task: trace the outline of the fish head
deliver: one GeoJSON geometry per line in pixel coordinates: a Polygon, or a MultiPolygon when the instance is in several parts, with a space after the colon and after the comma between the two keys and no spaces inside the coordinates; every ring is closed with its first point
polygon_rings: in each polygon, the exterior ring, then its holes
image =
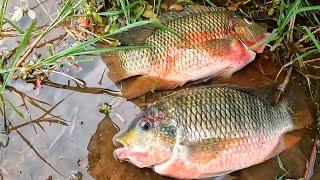
{"type": "MultiPolygon", "coordinates": [[[[245,17],[236,17],[234,18],[232,23],[235,31],[237,35],[240,39],[247,47],[251,46],[270,35],[271,34],[267,32],[267,25],[261,23],[257,23],[252,20],[252,19],[245,17]]],[[[262,53],[265,47],[265,44],[261,44],[253,49],[254,51],[258,53],[262,53]]]]}
{"type": "Polygon", "coordinates": [[[114,153],[115,158],[121,160],[128,161],[141,168],[153,166],[161,163],[167,160],[171,157],[174,144],[176,140],[175,135],[176,135],[175,126],[173,122],[165,113],[161,107],[157,106],[150,106],[144,111],[137,115],[133,121],[129,123],[125,129],[114,136],[114,140],[116,143],[120,143],[123,147],[116,149],[114,153]]]}

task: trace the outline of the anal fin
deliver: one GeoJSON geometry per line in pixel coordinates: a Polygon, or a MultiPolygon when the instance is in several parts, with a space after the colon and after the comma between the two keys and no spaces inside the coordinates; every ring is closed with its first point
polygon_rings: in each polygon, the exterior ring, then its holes
{"type": "Polygon", "coordinates": [[[180,82],[167,80],[166,79],[153,76],[140,76],[133,80],[133,81],[123,85],[122,88],[122,96],[128,99],[132,99],[152,91],[157,90],[173,89],[180,85],[180,82]]]}
{"type": "Polygon", "coordinates": [[[109,71],[108,72],[108,77],[115,83],[116,83],[122,80],[132,76],[132,75],[124,71],[121,66],[121,60],[119,54],[120,53],[108,53],[102,58],[103,60],[106,64],[109,71]]]}

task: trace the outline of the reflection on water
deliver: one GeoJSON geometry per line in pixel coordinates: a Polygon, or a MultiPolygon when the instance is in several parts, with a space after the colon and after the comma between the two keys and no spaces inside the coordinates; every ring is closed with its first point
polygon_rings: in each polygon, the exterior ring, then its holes
{"type": "MultiPolygon", "coordinates": [[[[0,178],[9,179],[45,179],[49,178],[56,179],[107,179],[170,179],[156,174],[149,169],[140,169],[126,162],[119,162],[114,159],[112,153],[115,147],[112,142],[112,138],[117,131],[112,122],[122,125],[121,119],[129,121],[139,112],[138,106],[143,106],[156,100],[161,96],[172,91],[163,92],[140,97],[131,102],[112,97],[107,95],[76,92],[47,86],[43,86],[38,93],[33,89],[33,85],[18,81],[10,85],[29,96],[46,103],[38,102],[40,108],[26,100],[26,109],[19,94],[12,92],[6,92],[5,97],[25,115],[23,120],[12,110],[7,111],[7,117],[11,122],[13,127],[38,118],[45,114],[48,121],[58,118],[68,124],[67,126],[51,122],[42,122],[38,124],[29,124],[18,129],[20,131],[11,131],[9,135],[1,134],[0,139],[0,178]],[[109,103],[114,107],[107,118],[97,110],[100,103],[109,103]],[[48,114],[45,113],[64,98],[66,99],[48,114]],[[7,148],[2,146],[7,144],[7,148]]],[[[220,83],[231,83],[253,88],[272,83],[280,67],[276,66],[273,53],[266,52],[258,56],[261,58],[233,75],[230,80],[215,79],[203,84],[220,83]]],[[[312,136],[307,132],[300,132],[304,135],[301,141],[280,155],[284,167],[288,172],[287,177],[303,177],[312,147],[312,136]]],[[[91,63],[82,63],[80,72],[66,65],[62,70],[70,75],[84,80],[88,87],[117,89],[105,75],[100,84],[100,80],[106,68],[105,64],[98,57],[91,63]]],[[[273,158],[261,164],[230,174],[241,179],[273,179],[285,173],[280,167],[277,159],[273,158]]],[[[55,1],[48,0],[43,5],[36,8],[37,17],[41,17],[39,25],[48,23],[47,13],[43,13],[43,7],[49,12],[54,12],[58,5],[55,1]]],[[[52,75],[49,80],[62,84],[68,84],[68,78],[58,75],[52,75]]],[[[9,49],[17,45],[16,39],[9,38],[3,41],[3,45],[9,49]]],[[[47,41],[65,33],[58,30],[54,33],[54,37],[46,36],[47,41]]],[[[26,17],[19,26],[26,27],[31,22],[26,17]]],[[[68,38],[58,48],[66,48],[70,40],[68,38]]],[[[15,4],[10,1],[8,10],[12,12],[15,4]]],[[[1,131],[5,126],[1,117],[0,124],[1,131]]],[[[320,174],[317,170],[314,179],[319,179],[320,174]]],[[[37,2],[31,0],[29,5],[33,7],[37,2]]],[[[285,72],[279,77],[280,83],[284,78],[285,72]]],[[[40,49],[35,51],[42,53],[48,52],[40,49]]],[[[319,169],[319,161],[314,169],[319,169]]],[[[230,179],[230,175],[223,178],[230,179]]],[[[194,86],[192,83],[186,86],[194,86]]]]}

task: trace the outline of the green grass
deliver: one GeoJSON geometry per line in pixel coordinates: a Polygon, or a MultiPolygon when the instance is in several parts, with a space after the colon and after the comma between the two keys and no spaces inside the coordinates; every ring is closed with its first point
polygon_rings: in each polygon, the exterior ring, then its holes
{"type": "MultiPolygon", "coordinates": [[[[103,35],[97,35],[93,33],[90,34],[97,36],[88,39],[88,40],[75,44],[69,48],[58,52],[51,52],[51,56],[37,60],[34,64],[30,64],[23,66],[20,64],[31,54],[33,49],[44,36],[66,19],[75,18],[80,17],[72,14],[75,10],[85,6],[87,10],[92,11],[93,8],[87,6],[84,0],[82,0],[74,4],[72,0],[67,0],[61,10],[59,14],[50,24],[46,29],[33,39],[36,39],[30,44],[30,40],[35,27],[33,24],[25,34],[18,26],[14,28],[21,34],[24,33],[23,40],[15,54],[10,60],[11,64],[5,68],[0,69],[0,74],[2,74],[5,79],[1,86],[0,93],[4,92],[13,72],[18,71],[22,71],[19,77],[23,77],[28,76],[30,72],[39,71],[47,75],[50,71],[54,71],[64,64],[88,62],[93,60],[91,57],[82,57],[96,55],[103,53],[147,47],[145,46],[127,46],[99,48],[94,47],[96,43],[112,35],[126,31],[132,28],[138,27],[150,24],[152,24],[157,27],[165,30],[175,35],[179,36],[175,31],[157,21],[151,20],[142,20],[135,22],[142,12],[138,12],[138,16],[128,9],[141,5],[145,5],[145,1],[137,1],[130,3],[127,1],[121,1],[121,9],[117,10],[114,10],[98,14],[102,16],[108,16],[121,15],[127,19],[128,24],[113,30],[113,31],[103,35]],[[66,58],[70,58],[75,59],[72,61],[66,58]],[[135,19],[134,22],[130,20],[135,19]]],[[[7,21],[10,25],[15,26],[15,24],[9,21],[7,21]]],[[[91,15],[97,12],[90,12],[91,15]]],[[[84,13],[86,16],[88,13],[84,13]]]]}
{"type": "Polygon", "coordinates": [[[0,13],[0,36],[1,38],[2,27],[4,23],[5,13],[6,15],[6,10],[8,2],[8,0],[2,0],[1,8],[0,13]]]}
{"type": "MultiPolygon", "coordinates": [[[[23,38],[14,55],[9,65],[8,64],[8,69],[13,69],[17,68],[17,64],[28,44],[31,38],[33,30],[34,30],[36,23],[37,22],[33,22],[30,26],[23,38]]],[[[14,71],[11,71],[3,73],[3,81],[1,85],[0,86],[0,94],[4,94],[3,93],[6,88],[6,86],[10,79],[13,72],[14,71]]]]}
{"type": "Polygon", "coordinates": [[[253,48],[264,43],[269,43],[271,46],[271,50],[277,50],[282,46],[282,52],[279,52],[284,63],[281,71],[290,66],[295,66],[295,70],[299,72],[306,80],[310,95],[315,102],[312,91],[312,86],[317,86],[318,83],[311,80],[309,75],[305,68],[307,64],[303,62],[308,59],[314,55],[320,54],[320,47],[319,36],[314,35],[319,29],[319,18],[318,20],[320,5],[312,5],[306,0],[296,0],[290,3],[288,3],[283,0],[281,0],[279,5],[276,7],[279,11],[277,19],[278,27],[274,28],[270,36],[262,40],[249,48],[253,48]],[[303,46],[304,50],[297,46],[303,46]],[[290,54],[294,56],[288,57],[287,55],[290,54]],[[297,48],[290,49],[293,46],[297,48]],[[296,62],[300,62],[297,65],[296,62]],[[299,51],[295,50],[298,49],[299,51]]]}

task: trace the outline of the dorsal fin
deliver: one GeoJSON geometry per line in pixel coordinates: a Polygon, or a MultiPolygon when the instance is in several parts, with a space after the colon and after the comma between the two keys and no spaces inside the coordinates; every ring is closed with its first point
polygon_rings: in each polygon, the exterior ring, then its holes
{"type": "Polygon", "coordinates": [[[145,40],[150,36],[156,31],[157,27],[151,24],[141,26],[132,28],[126,31],[116,34],[112,35],[111,38],[118,39],[122,46],[123,45],[131,45],[144,44],[145,40]]]}
{"type": "Polygon", "coordinates": [[[162,23],[167,23],[173,20],[184,17],[201,13],[217,11],[225,10],[223,8],[213,7],[199,6],[195,6],[197,7],[190,7],[186,8],[182,11],[178,11],[172,10],[165,13],[160,16],[159,18],[162,23]]]}
{"type": "Polygon", "coordinates": [[[276,103],[275,100],[275,96],[278,90],[277,87],[279,86],[276,84],[272,84],[260,88],[256,90],[252,89],[246,89],[242,90],[258,98],[262,101],[268,104],[272,105],[276,103]]]}
{"type": "Polygon", "coordinates": [[[276,84],[270,84],[272,85],[263,86],[265,87],[260,88],[254,92],[252,94],[257,97],[264,101],[264,102],[272,104],[275,104],[275,96],[278,91],[277,87],[279,86],[276,84]]]}
{"type": "Polygon", "coordinates": [[[262,101],[263,102],[272,105],[276,104],[275,100],[275,96],[278,90],[277,87],[279,86],[276,84],[272,84],[270,85],[264,86],[257,89],[248,88],[242,87],[235,85],[226,85],[221,87],[227,87],[244,92],[252,96],[254,96],[262,101]]]}
{"type": "MultiPolygon", "coordinates": [[[[123,45],[144,44],[145,40],[154,33],[157,29],[156,25],[151,24],[148,24],[141,26],[129,29],[129,30],[116,34],[112,35],[111,38],[114,38],[118,40],[123,45]]],[[[166,25],[171,21],[175,20],[176,19],[184,17],[201,13],[217,11],[221,11],[225,9],[222,8],[214,7],[198,6],[196,7],[189,7],[185,9],[182,11],[176,11],[172,10],[165,13],[159,16],[159,21],[165,25],[166,25]]]]}

